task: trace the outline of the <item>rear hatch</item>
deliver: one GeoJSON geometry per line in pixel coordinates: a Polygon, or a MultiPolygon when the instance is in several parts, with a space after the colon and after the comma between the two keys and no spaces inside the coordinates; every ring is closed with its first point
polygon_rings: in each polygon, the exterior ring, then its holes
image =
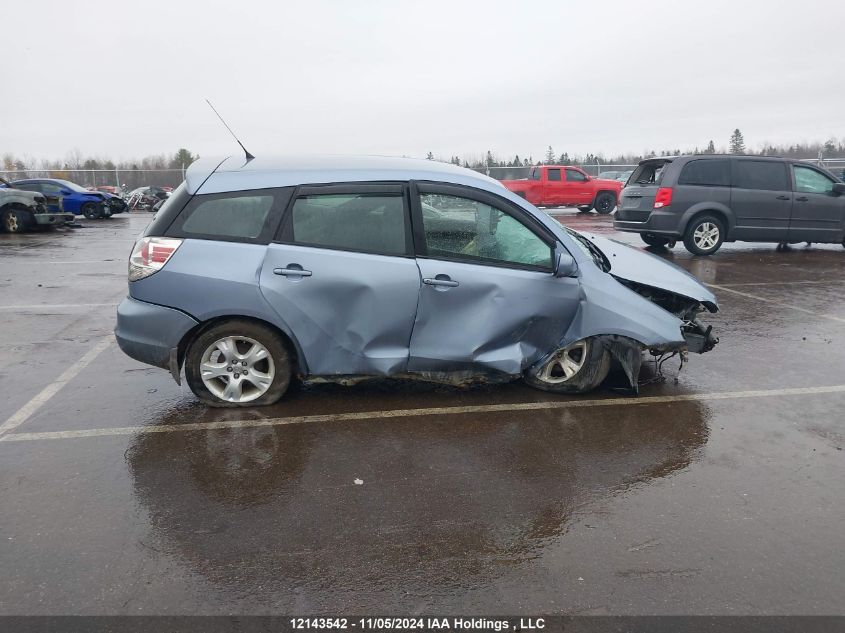
{"type": "Polygon", "coordinates": [[[619,207],[617,210],[616,219],[630,221],[646,221],[653,208],[655,197],[667,165],[673,160],[669,158],[656,158],[641,162],[631,175],[622,191],[619,207]]]}

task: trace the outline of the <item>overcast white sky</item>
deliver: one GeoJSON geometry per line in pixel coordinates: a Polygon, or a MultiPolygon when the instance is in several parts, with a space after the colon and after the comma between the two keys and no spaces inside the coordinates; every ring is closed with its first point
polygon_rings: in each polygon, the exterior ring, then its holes
{"type": "Polygon", "coordinates": [[[784,3],[769,0],[629,1],[622,0],[440,1],[328,1],[287,2],[140,0],[51,1],[29,0],[5,8],[2,41],[5,70],[0,101],[0,153],[62,159],[72,150],[119,159],[173,152],[181,146],[204,155],[234,153],[237,148],[202,99],[209,97],[252,153],[369,153],[423,156],[429,151],[445,157],[493,150],[497,154],[541,157],[550,143],[557,152],[639,152],[648,149],[704,147],[710,139],[725,147],[732,129],[740,127],[748,145],[845,137],[845,3],[841,0],[806,0],[784,3]]]}

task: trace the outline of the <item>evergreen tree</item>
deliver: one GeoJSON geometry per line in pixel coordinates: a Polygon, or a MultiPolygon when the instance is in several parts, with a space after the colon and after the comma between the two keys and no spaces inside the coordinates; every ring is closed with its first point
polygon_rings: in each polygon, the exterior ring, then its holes
{"type": "Polygon", "coordinates": [[[713,140],[710,140],[708,145],[704,153],[707,154],[715,154],[716,152],[715,146],[713,140]]]}
{"type": "Polygon", "coordinates": [[[731,154],[744,154],[746,150],[743,136],[740,130],[738,128],[734,130],[731,136],[729,145],[731,154]]]}
{"type": "Polygon", "coordinates": [[[546,153],[545,160],[545,164],[550,165],[554,164],[555,160],[555,154],[553,149],[551,145],[549,145],[546,153]]]}
{"type": "Polygon", "coordinates": [[[495,159],[494,159],[490,150],[488,150],[486,156],[486,165],[488,168],[496,165],[495,159]]]}
{"type": "Polygon", "coordinates": [[[434,160],[434,156],[432,152],[430,151],[427,153],[426,160],[434,160]]]}

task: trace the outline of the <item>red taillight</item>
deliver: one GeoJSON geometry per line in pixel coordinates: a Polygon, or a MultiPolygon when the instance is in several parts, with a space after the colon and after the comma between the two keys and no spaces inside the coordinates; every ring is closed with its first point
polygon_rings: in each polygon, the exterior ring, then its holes
{"type": "Polygon", "coordinates": [[[181,239],[154,237],[146,237],[136,242],[129,260],[129,281],[134,281],[148,277],[162,268],[182,243],[181,239]]]}
{"type": "Polygon", "coordinates": [[[653,208],[656,209],[662,208],[670,205],[672,201],[672,196],[673,190],[669,187],[662,187],[658,189],[655,198],[653,208]]]}

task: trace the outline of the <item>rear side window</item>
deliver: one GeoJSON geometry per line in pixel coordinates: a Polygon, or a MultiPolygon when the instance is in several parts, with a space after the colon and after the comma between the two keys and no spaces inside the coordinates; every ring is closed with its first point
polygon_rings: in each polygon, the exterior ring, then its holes
{"type": "Polygon", "coordinates": [[[268,243],[278,221],[280,212],[290,195],[290,190],[272,189],[263,189],[219,194],[203,194],[194,196],[181,212],[167,232],[167,236],[174,237],[246,242],[251,243],[268,243]]]}
{"type": "Polygon", "coordinates": [[[678,185],[715,186],[730,186],[730,164],[729,160],[714,159],[716,160],[704,159],[706,160],[695,160],[690,162],[685,165],[678,180],[678,185]]]}
{"type": "Polygon", "coordinates": [[[389,255],[402,256],[406,254],[407,225],[404,198],[401,194],[384,194],[351,193],[307,195],[297,198],[292,207],[290,224],[291,234],[288,240],[295,244],[389,255]]]}
{"type": "Polygon", "coordinates": [[[575,170],[567,169],[566,172],[566,177],[567,181],[572,182],[584,182],[588,179],[580,172],[575,170]]]}
{"type": "Polygon", "coordinates": [[[548,169],[548,181],[561,181],[561,176],[560,169],[548,169]]]}
{"type": "Polygon", "coordinates": [[[789,190],[785,163],[780,162],[766,161],[736,160],[734,164],[733,179],[733,187],[760,190],[785,191],[789,190]]]}
{"type": "Polygon", "coordinates": [[[834,181],[825,175],[811,168],[795,165],[793,168],[795,180],[795,191],[805,193],[831,194],[833,190],[834,181]]]}

